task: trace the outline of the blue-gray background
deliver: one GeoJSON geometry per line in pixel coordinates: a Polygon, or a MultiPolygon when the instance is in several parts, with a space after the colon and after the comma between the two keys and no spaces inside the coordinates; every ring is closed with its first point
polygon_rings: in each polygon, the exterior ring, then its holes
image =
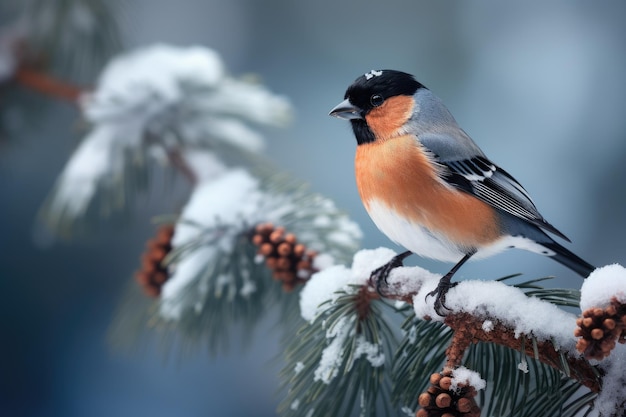
{"type": "MultiPolygon", "coordinates": [[[[393,68],[410,72],[442,98],[460,123],[493,160],[518,178],[532,195],[545,217],[573,239],[572,249],[594,264],[626,263],[625,241],[626,119],[624,115],[626,91],[626,5],[622,2],[527,2],[512,5],[493,1],[459,2],[391,1],[179,0],[137,0],[124,2],[120,19],[127,47],[137,47],[157,42],[207,45],[219,51],[233,74],[256,72],[273,91],[290,96],[296,110],[296,120],[287,130],[266,130],[270,145],[267,153],[281,168],[302,179],[349,211],[365,232],[364,247],[392,246],[372,225],[361,206],[353,180],[354,141],[347,123],[327,117],[328,110],[342,99],[346,86],[357,76],[372,69],[393,68]]],[[[248,351],[234,345],[231,354],[212,358],[200,353],[184,360],[164,360],[156,347],[134,357],[111,352],[106,343],[106,332],[122,290],[136,266],[144,240],[152,234],[149,215],[169,209],[173,203],[157,192],[139,207],[133,222],[125,228],[108,228],[87,240],[41,247],[32,242],[35,214],[77,140],[77,113],[69,106],[58,102],[40,118],[23,119],[25,133],[0,146],[0,416],[220,416],[273,415],[276,404],[277,368],[268,364],[278,351],[277,334],[270,332],[271,322],[265,323],[248,351]]],[[[489,279],[520,271],[531,277],[557,275],[561,286],[580,286],[580,278],[550,260],[518,251],[465,266],[459,276],[489,279]]],[[[414,261],[435,271],[445,272],[449,265],[422,260],[414,261]]]]}

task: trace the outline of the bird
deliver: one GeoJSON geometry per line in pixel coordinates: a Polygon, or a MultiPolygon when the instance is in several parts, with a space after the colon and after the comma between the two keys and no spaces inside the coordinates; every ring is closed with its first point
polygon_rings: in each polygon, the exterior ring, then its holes
{"type": "Polygon", "coordinates": [[[387,237],[408,250],[393,257],[388,263],[373,271],[369,279],[380,293],[387,284],[387,278],[393,269],[403,265],[403,260],[411,254],[446,262],[454,262],[452,269],[441,278],[436,288],[425,297],[434,296],[435,311],[441,316],[446,312],[445,295],[453,285],[452,277],[466,261],[490,256],[510,248],[522,249],[552,258],[585,278],[596,268],[554,240],[549,234],[570,242],[565,235],[543,218],[528,193],[512,175],[491,161],[456,121],[442,101],[412,75],[401,71],[385,69],[370,71],[358,77],[347,89],[343,99],[328,115],[350,121],[357,143],[355,159],[355,173],[358,192],[367,212],[375,224],[387,237]]]}

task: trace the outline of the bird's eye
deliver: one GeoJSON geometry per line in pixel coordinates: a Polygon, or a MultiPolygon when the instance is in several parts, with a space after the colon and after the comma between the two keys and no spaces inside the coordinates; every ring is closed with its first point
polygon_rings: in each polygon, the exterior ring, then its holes
{"type": "Polygon", "coordinates": [[[383,104],[384,100],[384,99],[381,95],[377,94],[375,94],[371,96],[370,101],[371,105],[375,107],[377,107],[383,104]]]}

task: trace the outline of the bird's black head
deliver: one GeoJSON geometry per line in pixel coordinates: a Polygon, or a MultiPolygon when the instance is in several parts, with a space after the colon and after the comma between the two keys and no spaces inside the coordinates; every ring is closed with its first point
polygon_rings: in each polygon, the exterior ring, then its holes
{"type": "Polygon", "coordinates": [[[352,104],[358,107],[366,114],[374,108],[379,106],[388,98],[400,95],[405,95],[410,96],[414,95],[419,88],[424,87],[411,75],[400,71],[392,70],[372,70],[356,79],[348,88],[343,99],[349,99],[352,104]]]}
{"type": "Polygon", "coordinates": [[[373,133],[367,124],[366,117],[372,110],[383,105],[387,99],[397,96],[413,96],[421,88],[425,87],[411,75],[397,70],[372,70],[356,79],[348,88],[345,94],[343,102],[330,111],[330,115],[350,120],[358,143],[374,142],[375,138],[373,133]]]}

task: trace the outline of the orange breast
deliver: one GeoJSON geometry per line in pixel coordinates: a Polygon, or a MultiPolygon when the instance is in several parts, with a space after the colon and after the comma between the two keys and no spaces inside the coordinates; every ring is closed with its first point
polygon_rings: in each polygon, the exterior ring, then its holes
{"type": "Polygon", "coordinates": [[[358,146],[355,161],[357,186],[365,207],[369,210],[369,203],[376,200],[386,205],[399,215],[413,223],[424,227],[433,232],[446,237],[450,241],[467,248],[478,248],[494,241],[501,236],[495,211],[491,206],[463,192],[454,189],[444,184],[429,163],[426,155],[420,150],[419,145],[413,136],[402,136],[387,140],[380,140],[358,146]]]}

